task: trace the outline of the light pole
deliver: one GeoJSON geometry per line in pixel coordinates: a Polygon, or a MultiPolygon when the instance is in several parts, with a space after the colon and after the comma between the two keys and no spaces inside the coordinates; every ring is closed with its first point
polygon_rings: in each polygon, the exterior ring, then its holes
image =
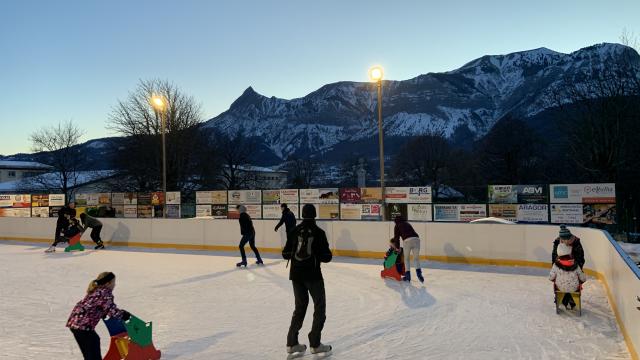
{"type": "Polygon", "coordinates": [[[379,144],[380,182],[382,198],[381,216],[383,221],[386,220],[385,201],[384,168],[384,148],[383,137],[382,110],[382,88],[383,70],[381,66],[374,66],[369,69],[369,77],[371,81],[376,82],[377,88],[378,117],[379,144]]]}
{"type": "Polygon", "coordinates": [[[166,153],[165,130],[165,123],[166,121],[165,116],[167,104],[166,100],[163,96],[159,95],[153,95],[150,102],[152,106],[160,115],[161,123],[162,145],[162,179],[163,201],[162,208],[163,218],[166,218],[166,153]]]}

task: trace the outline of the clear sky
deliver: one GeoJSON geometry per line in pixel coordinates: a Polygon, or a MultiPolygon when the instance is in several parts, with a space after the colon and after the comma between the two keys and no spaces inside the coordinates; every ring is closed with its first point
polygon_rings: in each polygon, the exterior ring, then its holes
{"type": "Polygon", "coordinates": [[[89,0],[3,0],[0,6],[0,155],[30,151],[29,135],[37,129],[71,119],[87,132],[83,140],[115,135],[105,128],[107,116],[118,99],[124,99],[140,79],[158,78],[171,80],[202,104],[205,119],[225,111],[248,85],[263,95],[285,98],[301,97],[325,84],[343,80],[366,81],[368,66],[378,63],[384,66],[386,79],[404,80],[425,73],[452,70],[484,54],[501,54],[541,47],[567,53],[599,42],[618,42],[623,28],[640,34],[640,0],[542,0],[530,1],[508,0],[385,1],[315,0],[198,0],[111,0],[107,1],[89,0]]]}

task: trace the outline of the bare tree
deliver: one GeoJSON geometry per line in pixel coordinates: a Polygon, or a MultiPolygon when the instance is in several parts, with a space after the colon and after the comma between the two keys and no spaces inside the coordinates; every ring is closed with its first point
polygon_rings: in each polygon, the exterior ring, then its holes
{"type": "Polygon", "coordinates": [[[71,121],[59,122],[57,126],[53,126],[41,129],[31,134],[30,138],[32,145],[32,151],[37,153],[44,152],[41,157],[45,158],[47,163],[53,167],[54,172],[50,174],[46,174],[25,179],[25,186],[36,185],[43,190],[50,191],[59,191],[65,194],[67,200],[70,194],[70,190],[75,187],[78,180],[79,173],[78,171],[82,169],[84,157],[77,146],[81,137],[84,135],[84,131],[71,121]]]}
{"type": "Polygon", "coordinates": [[[221,166],[221,170],[220,174],[223,180],[225,187],[230,190],[257,186],[257,179],[249,169],[252,157],[255,152],[256,145],[254,140],[244,135],[244,131],[241,129],[234,134],[224,136],[220,134],[215,139],[218,158],[221,166]]]}
{"type": "Polygon", "coordinates": [[[120,170],[125,177],[132,180],[137,190],[157,190],[161,183],[162,153],[161,133],[163,119],[165,123],[167,166],[167,186],[169,190],[187,188],[193,184],[192,177],[197,170],[200,160],[198,156],[202,139],[199,125],[202,123],[201,107],[192,97],[185,94],[180,88],[166,80],[151,79],[153,80],[141,80],[136,90],[130,93],[126,100],[118,102],[111,112],[107,127],[124,136],[118,160],[120,170]],[[151,96],[160,96],[166,100],[165,110],[161,113],[150,104],[151,96]]]}
{"type": "Polygon", "coordinates": [[[316,181],[320,171],[321,162],[317,159],[309,157],[302,158],[290,157],[285,166],[285,168],[288,172],[290,185],[295,188],[308,188],[316,181]]]}

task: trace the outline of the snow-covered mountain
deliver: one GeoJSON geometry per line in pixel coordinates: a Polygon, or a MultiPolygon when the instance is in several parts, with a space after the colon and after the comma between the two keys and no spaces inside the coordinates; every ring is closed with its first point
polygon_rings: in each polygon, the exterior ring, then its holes
{"type": "MultiPolygon", "coordinates": [[[[584,48],[567,55],[544,48],[502,55],[488,55],[472,61],[453,71],[442,73],[430,73],[402,81],[383,81],[383,111],[385,136],[396,137],[419,135],[431,129],[443,129],[449,137],[458,129],[468,129],[476,139],[486,134],[498,120],[508,113],[525,119],[554,106],[552,99],[558,88],[579,84],[588,79],[592,71],[616,66],[629,61],[640,71],[640,56],[631,48],[618,44],[605,43],[584,48]]],[[[256,137],[279,158],[284,159],[291,155],[304,155],[314,152],[326,152],[336,148],[346,149],[345,144],[361,142],[377,134],[376,99],[376,85],[360,82],[339,82],[326,85],[304,97],[289,100],[259,95],[251,86],[222,114],[206,122],[204,126],[229,134],[242,130],[245,135],[256,137]]]]}

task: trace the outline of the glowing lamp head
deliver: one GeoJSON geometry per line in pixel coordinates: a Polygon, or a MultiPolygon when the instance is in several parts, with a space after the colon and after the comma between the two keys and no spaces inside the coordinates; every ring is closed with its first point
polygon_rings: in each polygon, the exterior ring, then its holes
{"type": "Polygon", "coordinates": [[[378,66],[375,66],[369,69],[369,77],[371,81],[377,82],[382,80],[383,76],[383,71],[382,67],[378,66]]]}
{"type": "Polygon", "coordinates": [[[158,111],[162,111],[165,107],[166,106],[165,101],[162,96],[155,95],[151,97],[151,105],[158,111]]]}

